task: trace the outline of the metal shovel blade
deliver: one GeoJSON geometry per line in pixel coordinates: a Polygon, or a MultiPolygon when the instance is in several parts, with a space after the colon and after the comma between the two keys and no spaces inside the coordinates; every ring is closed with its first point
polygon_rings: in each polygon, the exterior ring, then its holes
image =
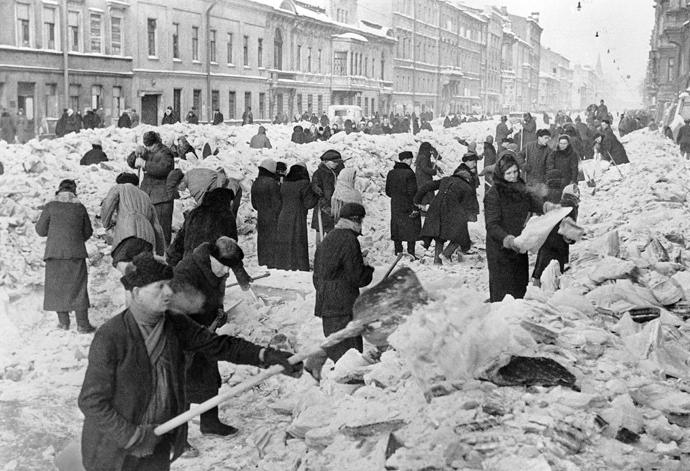
{"type": "Polygon", "coordinates": [[[354,320],[366,320],[372,318],[377,320],[367,324],[361,335],[370,343],[377,346],[386,346],[388,337],[413,311],[417,307],[426,303],[429,299],[428,293],[423,288],[414,271],[407,266],[399,269],[373,287],[361,294],[354,303],[353,316],[354,320]]]}

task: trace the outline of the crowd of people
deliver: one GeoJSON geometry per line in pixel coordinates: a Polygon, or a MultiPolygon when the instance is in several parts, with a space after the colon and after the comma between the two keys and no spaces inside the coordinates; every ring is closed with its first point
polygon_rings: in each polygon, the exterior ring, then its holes
{"type": "MultiPolygon", "coordinates": [[[[306,365],[289,363],[290,353],[256,345],[239,338],[214,333],[227,319],[224,306],[226,280],[231,271],[242,289],[248,289],[252,280],[243,267],[244,250],[239,246],[236,219],[242,200],[241,186],[221,169],[193,168],[185,172],[175,166],[175,158],[185,158],[195,151],[183,137],[173,146],[165,145],[156,131],[148,131],[126,161],[134,172],[122,172],[104,195],[99,216],[105,228],[112,232],[111,262],[121,273],[128,307],[99,328],[91,345],[88,368],[78,403],[85,416],[81,455],[86,469],[169,469],[170,456],[199,453],[186,439],[186,426],[159,437],[152,428],[190,407],[216,395],[221,384],[217,360],[262,366],[281,365],[287,375],[299,375],[303,367],[317,377],[325,357],[306,365]],[[175,199],[187,189],[197,205],[185,214],[182,229],[172,234],[172,214],[175,199]]],[[[390,199],[390,234],[394,256],[405,251],[417,261],[429,252],[435,264],[461,263],[464,256],[476,253],[468,228],[481,212],[477,192],[482,176],[485,181],[484,209],[490,302],[501,301],[505,295],[523,298],[530,280],[528,255],[515,243],[529,217],[566,206],[574,209],[561,223],[575,224],[579,202],[579,160],[606,151],[606,140],[619,142],[610,130],[608,116],[600,121],[595,117],[584,126],[578,118],[538,129],[533,116],[526,114],[520,126],[512,127],[504,116],[492,136],[487,136],[479,153],[475,142],[459,141],[467,147],[460,165],[446,176],[442,157],[430,142],[423,141],[417,151],[401,151],[385,180],[385,193],[390,199]],[[478,174],[477,162],[484,159],[484,170],[478,174]]],[[[257,215],[255,230],[258,263],[272,269],[312,271],[315,296],[314,314],[321,319],[325,337],[344,328],[353,317],[353,307],[361,289],[372,282],[374,271],[358,241],[367,212],[357,187],[357,169],[346,166],[339,151],[331,149],[321,155],[318,167],[311,176],[304,161],[291,165],[268,158],[260,162],[248,199],[257,215]],[[315,256],[309,260],[309,229],[315,231],[315,256]]],[[[79,333],[95,331],[89,320],[88,276],[85,243],[93,234],[89,213],[77,197],[77,184],[70,179],[61,181],[54,200],[46,204],[35,227],[39,235],[47,237],[44,309],[57,312],[59,329],[70,329],[70,312],[74,312],[79,333]]],[[[560,233],[555,226],[538,253],[532,278],[537,285],[542,272],[553,259],[565,270],[573,240],[560,233]]],[[[221,422],[217,407],[201,414],[201,434],[234,435],[237,427],[221,422]]],[[[363,339],[357,335],[326,349],[326,355],[335,362],[351,348],[363,352],[363,339]]],[[[107,159],[96,140],[81,163],[87,165],[107,159]]]]}

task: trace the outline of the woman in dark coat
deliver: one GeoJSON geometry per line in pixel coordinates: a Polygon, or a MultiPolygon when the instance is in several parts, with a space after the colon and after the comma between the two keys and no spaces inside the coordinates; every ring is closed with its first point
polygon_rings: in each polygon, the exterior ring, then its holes
{"type": "Polygon", "coordinates": [[[191,210],[186,216],[182,227],[177,233],[175,239],[166,252],[168,264],[174,266],[184,257],[190,254],[200,245],[205,242],[215,242],[220,236],[227,236],[237,241],[238,237],[235,216],[231,208],[235,192],[227,188],[217,188],[205,194],[199,206],[191,210]]]}
{"type": "Polygon", "coordinates": [[[290,270],[309,271],[308,235],[307,230],[307,214],[308,210],[315,207],[319,199],[312,189],[309,179],[309,175],[306,166],[299,162],[291,167],[281,187],[281,195],[282,205],[278,219],[277,232],[277,240],[275,258],[275,265],[277,269],[290,270]]]}
{"type": "Polygon", "coordinates": [[[415,257],[415,244],[421,234],[421,217],[414,205],[414,196],[417,191],[416,177],[410,166],[414,158],[412,152],[406,151],[399,154],[399,162],[395,163],[394,168],[387,174],[385,192],[391,199],[391,238],[394,242],[394,250],[396,255],[403,252],[403,241],[407,241],[407,252],[415,257]]]}
{"type": "Polygon", "coordinates": [[[276,243],[278,219],[281,207],[280,185],[277,175],[277,163],[270,159],[264,159],[259,167],[259,173],[251,188],[251,205],[257,212],[257,221],[256,225],[257,235],[257,246],[258,264],[271,268],[275,268],[276,243]]]}
{"type": "Polygon", "coordinates": [[[522,231],[530,213],[541,213],[548,208],[549,203],[542,203],[538,197],[528,192],[525,183],[519,176],[519,169],[516,156],[512,151],[507,150],[500,153],[493,174],[493,186],[486,194],[484,200],[486,229],[487,233],[486,251],[489,273],[490,302],[500,302],[508,293],[516,298],[524,297],[529,279],[529,263],[527,254],[521,254],[513,241],[522,231]]]}
{"type": "Polygon", "coordinates": [[[579,157],[570,142],[570,137],[563,133],[559,138],[556,150],[552,151],[548,156],[546,160],[546,172],[547,184],[549,188],[548,200],[553,203],[558,203],[562,194],[563,188],[572,183],[577,184],[578,180],[578,171],[579,157]]]}
{"type": "Polygon", "coordinates": [[[302,144],[305,143],[305,139],[303,127],[299,125],[293,127],[293,132],[291,138],[291,142],[298,144],[302,144]]]}
{"type": "MultiPolygon", "coordinates": [[[[423,142],[420,146],[415,165],[415,174],[418,188],[422,187],[427,183],[432,181],[434,176],[441,173],[439,168],[431,160],[432,156],[438,159],[438,153],[434,147],[428,142],[423,142]]],[[[434,197],[434,193],[430,192],[424,196],[424,197],[419,204],[425,205],[430,204],[434,197]]]]}
{"type": "Polygon", "coordinates": [[[93,232],[91,223],[86,209],[76,196],[76,183],[72,180],[64,180],[60,183],[55,199],[45,206],[36,224],[35,229],[39,236],[47,237],[47,241],[44,259],[46,263],[43,310],[57,312],[59,321],[58,328],[68,331],[70,324],[69,311],[75,311],[79,333],[89,333],[95,330],[88,319],[89,298],[87,288],[88,275],[86,262],[87,254],[85,243],[91,236],[93,232]]]}
{"type": "MultiPolygon", "coordinates": [[[[475,220],[478,209],[475,186],[476,180],[470,167],[465,162],[469,162],[463,157],[464,163],[459,166],[452,175],[426,184],[420,188],[414,198],[415,204],[420,204],[426,194],[438,190],[437,194],[430,204],[421,234],[428,247],[432,238],[435,242],[434,264],[442,264],[441,254],[449,261],[459,246],[463,252],[467,252],[472,247],[467,225],[469,220],[475,220]],[[449,245],[444,249],[445,241],[450,241],[449,245]]],[[[476,165],[476,154],[465,154],[471,156],[476,165]]]]}
{"type": "Polygon", "coordinates": [[[617,165],[629,163],[627,153],[622,143],[618,139],[613,132],[608,121],[604,121],[602,124],[602,128],[603,140],[601,144],[601,149],[602,157],[607,160],[612,160],[617,165]]]}
{"type": "Polygon", "coordinates": [[[525,113],[524,116],[523,127],[521,133],[522,137],[522,141],[520,146],[520,150],[524,149],[528,143],[536,141],[537,138],[536,133],[536,122],[530,113],[525,113]]]}

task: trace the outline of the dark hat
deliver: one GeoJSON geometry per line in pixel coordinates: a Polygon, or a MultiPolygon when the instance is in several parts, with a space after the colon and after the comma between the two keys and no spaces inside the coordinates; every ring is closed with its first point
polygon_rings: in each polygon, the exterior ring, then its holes
{"type": "Polygon", "coordinates": [[[412,159],[414,158],[414,154],[412,152],[408,151],[402,151],[404,152],[400,152],[398,156],[399,161],[408,160],[408,159],[412,159]]]}
{"type": "Polygon", "coordinates": [[[242,261],[244,257],[244,253],[235,240],[226,236],[221,236],[216,240],[215,244],[212,244],[210,248],[210,254],[222,264],[231,268],[237,268],[243,266],[242,261]]]}
{"type": "Polygon", "coordinates": [[[337,161],[342,160],[342,156],[341,155],[338,151],[332,149],[327,151],[320,157],[321,162],[322,161],[337,161]]]}
{"type": "Polygon", "coordinates": [[[550,130],[546,129],[539,129],[536,134],[536,135],[538,138],[544,136],[551,136],[551,134],[550,130]]]}
{"type": "Polygon", "coordinates": [[[464,154],[462,158],[462,162],[467,162],[472,160],[477,161],[481,159],[482,158],[476,154],[478,153],[474,152],[468,152],[464,154]]]}
{"type": "Polygon", "coordinates": [[[61,192],[70,192],[76,194],[76,190],[77,186],[75,181],[71,179],[65,179],[60,182],[58,189],[55,194],[57,194],[61,192]]]}
{"type": "Polygon", "coordinates": [[[341,209],[339,214],[340,218],[352,219],[353,218],[364,218],[366,214],[365,208],[361,204],[355,203],[346,203],[341,209]]]}
{"type": "Polygon", "coordinates": [[[144,133],[142,141],[145,146],[150,146],[157,143],[161,142],[161,139],[159,134],[153,131],[148,131],[144,133]]]}
{"type": "Polygon", "coordinates": [[[132,261],[125,270],[125,275],[119,279],[127,291],[131,291],[135,287],[142,287],[152,283],[164,280],[169,280],[173,278],[173,269],[164,263],[160,262],[154,258],[151,252],[146,251],[141,253],[134,257],[132,261]]]}
{"type": "Polygon", "coordinates": [[[116,178],[116,183],[119,184],[131,183],[135,186],[139,186],[139,179],[137,175],[133,173],[129,172],[121,172],[116,178]]]}

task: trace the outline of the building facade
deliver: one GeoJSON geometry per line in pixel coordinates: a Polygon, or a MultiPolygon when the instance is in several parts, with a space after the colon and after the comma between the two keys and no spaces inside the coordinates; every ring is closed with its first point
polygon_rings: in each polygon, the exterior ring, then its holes
{"type": "Polygon", "coordinates": [[[567,110],[571,108],[572,102],[573,68],[571,68],[570,61],[564,56],[548,48],[542,47],[540,54],[540,80],[538,106],[539,110],[555,112],[561,110],[567,110]]]}

